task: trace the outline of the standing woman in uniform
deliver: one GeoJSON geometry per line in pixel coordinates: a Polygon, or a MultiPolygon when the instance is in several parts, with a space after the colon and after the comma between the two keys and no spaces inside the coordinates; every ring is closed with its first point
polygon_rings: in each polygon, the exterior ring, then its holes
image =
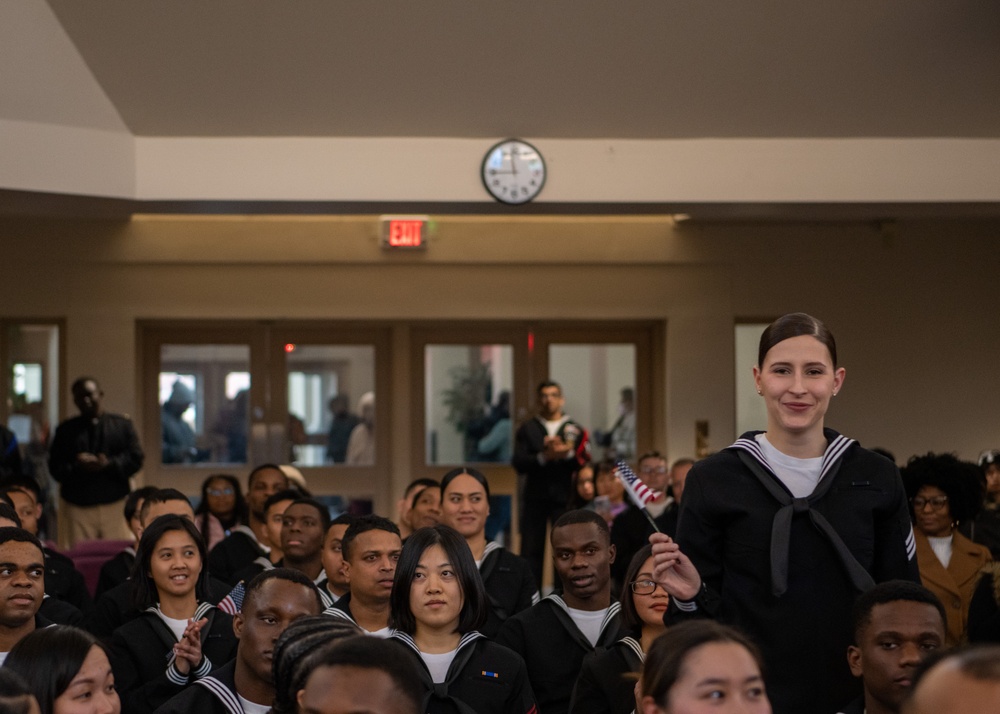
{"type": "Polygon", "coordinates": [[[487,599],[468,546],[462,536],[447,526],[418,529],[407,539],[398,562],[390,600],[390,626],[396,630],[392,636],[413,658],[425,690],[422,712],[429,714],[536,714],[536,707],[524,660],[519,654],[484,637],[477,629],[486,621],[487,599]]]}
{"type": "Polygon", "coordinates": [[[456,468],[442,477],[441,523],[454,529],[465,538],[481,576],[489,604],[486,622],[478,630],[487,637],[494,638],[506,619],[538,602],[539,598],[535,585],[535,580],[527,561],[485,537],[485,529],[489,511],[490,490],[486,477],[475,468],[456,468]]]}
{"type": "Polygon", "coordinates": [[[838,365],[834,336],[819,320],[799,312],[776,319],[762,334],[753,373],[757,391],[766,404],[767,431],[749,431],[727,448],[695,464],[687,480],[675,545],[666,536],[652,535],[658,580],[677,576],[677,548],[700,572],[701,590],[691,601],[676,596],[671,610],[701,611],[743,629],[760,645],[770,677],[768,687],[776,714],[830,714],[860,692],[847,667],[844,654],[851,640],[850,613],[855,597],[876,583],[898,577],[919,582],[907,501],[897,467],[884,457],[862,448],[857,442],[824,426],[827,409],[844,386],[845,370],[838,365]]]}

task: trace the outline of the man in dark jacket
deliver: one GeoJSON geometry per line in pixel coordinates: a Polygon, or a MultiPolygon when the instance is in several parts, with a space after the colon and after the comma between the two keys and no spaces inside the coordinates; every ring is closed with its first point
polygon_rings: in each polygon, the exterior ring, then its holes
{"type": "Polygon", "coordinates": [[[105,412],[102,407],[103,392],[94,378],[81,377],[72,384],[73,400],[80,414],[61,423],[57,428],[49,453],[49,468],[53,478],[60,483],[59,542],[61,547],[68,548],[81,541],[96,539],[129,539],[130,535],[120,516],[130,489],[129,479],[142,467],[144,457],[133,423],[125,416],[105,412]]]}
{"type": "Polygon", "coordinates": [[[539,414],[521,425],[515,434],[515,448],[512,464],[522,481],[521,487],[523,503],[520,517],[521,543],[521,556],[527,560],[536,578],[536,584],[540,589],[542,580],[546,528],[565,511],[572,491],[573,476],[579,469],[581,464],[589,460],[588,432],[562,412],[565,401],[558,383],[548,380],[538,386],[539,414]]]}

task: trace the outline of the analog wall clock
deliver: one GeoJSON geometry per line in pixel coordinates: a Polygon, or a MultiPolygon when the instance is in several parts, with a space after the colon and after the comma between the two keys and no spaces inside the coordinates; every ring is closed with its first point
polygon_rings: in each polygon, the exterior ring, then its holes
{"type": "Polygon", "coordinates": [[[509,204],[522,204],[533,200],[543,188],[546,177],[546,168],[544,160],[538,150],[527,142],[516,139],[508,139],[495,145],[488,150],[482,164],[481,175],[485,188],[496,200],[509,204]]]}

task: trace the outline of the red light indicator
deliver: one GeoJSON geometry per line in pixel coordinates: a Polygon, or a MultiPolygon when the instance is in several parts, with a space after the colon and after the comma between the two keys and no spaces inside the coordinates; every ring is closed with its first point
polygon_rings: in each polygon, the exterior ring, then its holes
{"type": "Polygon", "coordinates": [[[417,220],[393,220],[389,222],[388,244],[392,247],[418,247],[422,245],[423,241],[422,229],[423,227],[423,221],[417,220]]]}
{"type": "Polygon", "coordinates": [[[380,218],[381,232],[381,244],[384,249],[393,250],[425,250],[427,246],[427,239],[429,220],[428,216],[384,216],[380,218]]]}
{"type": "Polygon", "coordinates": [[[284,347],[286,353],[290,353],[295,351],[296,347],[297,346],[293,343],[287,343],[284,347]]]}
{"type": "Polygon", "coordinates": [[[528,332],[528,347],[529,353],[533,353],[535,344],[535,337],[533,332],[528,332]]]}

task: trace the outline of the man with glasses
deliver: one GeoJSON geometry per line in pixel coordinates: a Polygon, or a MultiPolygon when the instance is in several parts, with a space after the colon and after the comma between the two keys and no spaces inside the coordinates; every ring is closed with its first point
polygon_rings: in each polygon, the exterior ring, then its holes
{"type": "MultiPolygon", "coordinates": [[[[646,486],[660,493],[658,498],[648,503],[646,508],[661,532],[673,537],[676,531],[679,508],[679,499],[670,498],[667,492],[670,485],[670,471],[667,466],[666,457],[657,451],[650,451],[640,456],[637,467],[637,474],[646,486]]],[[[611,567],[615,593],[620,591],[627,567],[635,553],[647,543],[653,529],[647,518],[631,501],[627,509],[614,519],[611,536],[617,555],[615,562],[611,567]]],[[[693,462],[689,459],[684,459],[689,465],[693,462]]]]}

